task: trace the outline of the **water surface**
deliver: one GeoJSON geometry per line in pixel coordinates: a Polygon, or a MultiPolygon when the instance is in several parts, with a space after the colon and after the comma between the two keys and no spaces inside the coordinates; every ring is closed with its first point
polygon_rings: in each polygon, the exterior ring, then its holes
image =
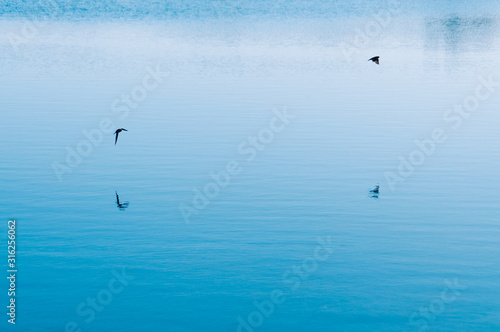
{"type": "MultiPolygon", "coordinates": [[[[64,331],[67,322],[74,322],[84,331],[238,331],[239,317],[244,320],[278,288],[287,298],[254,331],[498,331],[500,323],[498,240],[500,141],[498,133],[498,86],[494,86],[466,119],[447,111],[473,97],[484,80],[500,81],[498,7],[497,2],[421,2],[417,4],[370,1],[325,3],[240,1],[237,6],[202,2],[144,5],[136,1],[92,3],[78,7],[62,2],[55,13],[42,12],[24,2],[9,1],[2,9],[0,24],[1,107],[0,154],[1,217],[18,219],[18,314],[16,328],[20,331],[64,331]],[[187,222],[178,207],[192,206],[194,196],[233,160],[242,170],[187,222]],[[404,180],[391,187],[386,172],[397,174],[400,163],[418,149],[415,140],[428,140],[437,127],[447,136],[404,180]],[[80,304],[99,294],[123,267],[134,279],[89,321],[80,304]],[[283,274],[314,256],[318,238],[331,237],[333,252],[308,273],[302,273],[301,285],[292,289],[283,274]],[[252,159],[238,147],[249,148],[248,138],[268,129],[276,111],[295,115],[252,159]],[[104,118],[115,128],[126,127],[115,147],[112,132],[105,132],[76,166],[67,154],[89,146],[84,132],[96,131],[104,118]],[[462,285],[455,299],[441,307],[430,307],[449,283],[462,285]],[[162,73],[156,85],[142,97],[144,79],[158,68],[162,73]],[[383,9],[390,13],[376,31],[368,28],[383,9]],[[33,35],[23,35],[26,19],[37,25],[33,35]],[[115,192],[129,206],[122,212],[117,206],[115,192]],[[127,106],[120,99],[134,92],[138,97],[127,106]],[[379,183],[379,197],[370,197],[369,190],[379,183]],[[15,35],[25,38],[14,47],[9,38],[15,35]],[[380,54],[380,67],[366,60],[380,54]],[[58,177],[53,165],[68,167],[58,177]],[[373,32],[364,41],[359,33],[373,32]]],[[[4,316],[3,327],[11,329],[4,316]]]]}

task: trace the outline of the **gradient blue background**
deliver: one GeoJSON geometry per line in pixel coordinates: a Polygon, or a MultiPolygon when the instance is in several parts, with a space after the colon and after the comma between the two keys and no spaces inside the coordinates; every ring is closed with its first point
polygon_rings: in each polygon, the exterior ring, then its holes
{"type": "MultiPolygon", "coordinates": [[[[446,280],[455,280],[468,288],[428,323],[426,331],[500,331],[499,194],[500,139],[499,92],[494,93],[455,131],[442,114],[474,93],[482,77],[500,81],[499,2],[495,1],[261,1],[125,1],[60,1],[56,11],[41,10],[39,4],[23,1],[2,1],[0,9],[0,215],[6,271],[7,219],[17,218],[18,307],[17,326],[11,327],[2,308],[1,331],[64,331],[66,322],[75,320],[84,331],[237,331],[237,319],[255,311],[253,301],[265,301],[274,289],[284,289],[288,298],[256,331],[420,331],[419,326],[410,324],[410,316],[439,298],[446,280]],[[112,120],[114,126],[127,128],[115,146],[111,133],[60,183],[52,168],[54,162],[64,163],[67,147],[75,148],[104,117],[112,120]],[[178,206],[192,202],[194,188],[201,188],[231,160],[238,160],[243,171],[186,225],[178,206]],[[414,141],[429,138],[435,128],[444,128],[449,138],[392,192],[383,174],[397,171],[400,156],[407,157],[416,147],[414,141]],[[107,286],[113,271],[123,269],[136,278],[88,325],[76,311],[77,306],[107,286]],[[243,141],[267,127],[275,109],[285,108],[297,117],[250,163],[236,150],[243,141]],[[318,236],[332,236],[335,252],[293,292],[282,281],[283,273],[313,254],[318,236]],[[130,92],[157,66],[169,74],[124,120],[111,110],[113,101],[130,92]],[[347,57],[343,50],[383,9],[393,10],[389,23],[347,57]],[[11,44],[12,35],[23,36],[26,20],[37,23],[35,31],[16,49],[11,44]],[[120,212],[115,203],[115,190],[130,206],[120,212]],[[381,192],[378,199],[370,198],[367,191],[379,182],[381,192]],[[366,60],[380,54],[380,67],[366,60]]],[[[6,279],[0,284],[3,302],[7,306],[6,279]]]]}

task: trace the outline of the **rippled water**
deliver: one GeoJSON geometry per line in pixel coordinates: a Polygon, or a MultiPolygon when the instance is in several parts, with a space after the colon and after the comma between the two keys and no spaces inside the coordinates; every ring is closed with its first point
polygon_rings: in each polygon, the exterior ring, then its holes
{"type": "MultiPolygon", "coordinates": [[[[209,2],[154,4],[132,1],[74,4],[59,2],[57,15],[46,15],[24,2],[9,1],[2,9],[0,23],[1,112],[0,149],[0,217],[18,219],[17,331],[100,331],[497,331],[500,327],[498,285],[500,281],[498,167],[500,163],[498,102],[500,86],[498,3],[487,1],[475,3],[443,1],[413,4],[379,1],[331,2],[237,2],[224,6],[209,2]],[[129,279],[113,284],[124,267],[129,279]],[[126,127],[115,145],[112,132],[126,127]],[[380,66],[366,60],[380,54],[380,66]],[[379,196],[368,192],[379,183],[379,196]],[[98,297],[95,308],[86,301],[98,297]],[[225,7],[223,16],[215,11],[225,7]]],[[[3,313],[2,328],[13,330],[3,313]]]]}

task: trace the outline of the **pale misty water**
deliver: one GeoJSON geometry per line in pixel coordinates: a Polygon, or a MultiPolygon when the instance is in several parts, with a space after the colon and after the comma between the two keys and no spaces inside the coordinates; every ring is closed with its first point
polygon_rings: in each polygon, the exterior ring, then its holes
{"type": "Polygon", "coordinates": [[[500,147],[498,106],[500,95],[499,85],[482,86],[482,81],[500,82],[498,3],[487,1],[471,4],[449,1],[394,4],[382,1],[328,2],[253,2],[204,2],[157,4],[130,1],[60,7],[56,15],[46,16],[24,2],[9,1],[2,7],[0,25],[1,106],[0,151],[1,220],[18,219],[17,324],[13,328],[2,311],[2,331],[72,331],[71,321],[84,331],[500,331],[499,194],[500,147]],[[230,161],[237,161],[242,171],[187,223],[178,208],[182,204],[193,206],[194,189],[202,190],[230,161]],[[83,132],[97,129],[102,118],[111,120],[113,129],[124,127],[116,146],[109,131],[76,168],[66,163],[67,151],[87,140],[83,132]],[[285,111],[295,116],[251,159],[247,139],[266,129],[276,113],[285,111]],[[138,88],[150,71],[158,67],[163,73],[159,84],[121,118],[126,107],[113,102],[138,88]],[[99,310],[89,309],[86,300],[102,293],[122,267],[133,279],[99,310]],[[411,154],[425,159],[391,189],[386,172],[399,176],[400,157],[407,160],[411,154]],[[16,51],[9,41],[9,34],[21,34],[24,17],[43,23],[16,51]],[[384,7],[393,10],[383,27],[365,42],[358,36],[384,7]],[[418,152],[415,140],[428,140],[439,127],[447,138],[426,156],[418,152]],[[276,289],[283,292],[286,300],[262,316],[253,302],[266,303],[276,289]],[[467,101],[472,108],[477,88],[484,97],[466,119],[448,110],[467,101]],[[331,252],[325,260],[313,260],[318,238],[331,238],[331,252]],[[58,182],[53,163],[71,168],[58,182]],[[315,264],[297,274],[286,274],[304,262],[315,264]],[[122,212],[117,206],[115,192],[128,207],[122,212]],[[369,190],[380,183],[379,197],[370,197],[369,190]],[[366,60],[380,54],[380,66],[366,60]],[[442,300],[442,290],[448,291],[446,304],[442,300]]]}

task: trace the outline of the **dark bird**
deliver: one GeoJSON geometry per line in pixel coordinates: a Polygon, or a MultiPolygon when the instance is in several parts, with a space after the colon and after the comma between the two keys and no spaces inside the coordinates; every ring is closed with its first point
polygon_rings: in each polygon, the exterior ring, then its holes
{"type": "Polygon", "coordinates": [[[374,189],[370,190],[370,193],[375,194],[379,194],[379,185],[377,185],[374,189]]]}
{"type": "Polygon", "coordinates": [[[380,57],[378,56],[376,56],[371,58],[367,61],[372,61],[378,65],[379,65],[379,59],[380,57]]]}
{"type": "Polygon", "coordinates": [[[116,202],[117,206],[121,212],[122,211],[123,211],[128,207],[129,203],[129,202],[120,203],[119,197],[117,193],[117,191],[115,191],[116,198],[116,202]]]}
{"type": "Polygon", "coordinates": [[[119,133],[123,131],[128,131],[127,129],[121,128],[119,129],[117,129],[114,134],[115,136],[116,134],[115,141],[115,145],[116,145],[119,133]]]}

